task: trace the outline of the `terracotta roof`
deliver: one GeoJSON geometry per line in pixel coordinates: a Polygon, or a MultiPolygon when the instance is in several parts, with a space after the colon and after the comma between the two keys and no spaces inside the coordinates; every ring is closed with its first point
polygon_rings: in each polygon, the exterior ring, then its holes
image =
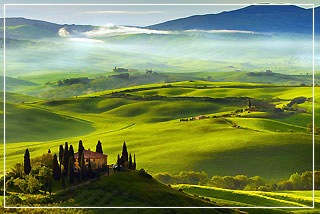
{"type": "MultiPolygon", "coordinates": [[[[84,158],[97,159],[103,158],[108,156],[107,155],[101,154],[99,153],[86,150],[82,151],[84,152],[84,158]]],[[[74,154],[74,158],[78,158],[78,152],[74,154]]]]}

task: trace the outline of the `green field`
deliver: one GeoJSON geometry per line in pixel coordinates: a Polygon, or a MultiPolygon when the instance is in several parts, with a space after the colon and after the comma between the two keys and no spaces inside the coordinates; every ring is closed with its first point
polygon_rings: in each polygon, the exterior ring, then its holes
{"type": "MultiPolygon", "coordinates": [[[[210,176],[217,175],[231,175],[244,174],[250,176],[260,175],[267,180],[276,180],[285,179],[294,172],[303,172],[312,168],[312,136],[307,131],[306,120],[313,116],[309,113],[285,112],[276,114],[264,112],[243,113],[244,117],[226,116],[222,117],[218,115],[229,114],[237,109],[246,108],[247,102],[239,99],[211,99],[199,97],[203,93],[206,97],[216,98],[238,96],[242,93],[244,97],[251,95],[257,98],[269,97],[286,99],[292,99],[298,96],[311,97],[312,87],[292,87],[270,86],[256,84],[214,83],[202,82],[191,82],[171,83],[172,87],[166,88],[161,88],[164,84],[155,84],[101,92],[80,97],[47,101],[42,100],[22,103],[8,103],[6,118],[6,167],[11,167],[15,162],[22,161],[22,155],[27,143],[32,157],[43,154],[50,148],[53,153],[58,153],[58,146],[67,141],[77,149],[80,138],[84,143],[85,148],[94,149],[97,141],[101,140],[105,153],[109,155],[108,159],[109,163],[114,163],[124,141],[127,143],[129,150],[137,156],[138,168],[142,167],[151,173],[167,172],[177,173],[183,170],[206,171],[210,176]],[[197,116],[198,115],[219,116],[215,118],[180,122],[179,119],[197,116]],[[190,93],[196,93],[201,94],[190,98],[190,93]],[[233,124],[239,125],[243,128],[233,128],[233,124]],[[225,90],[221,95],[216,90],[225,90]],[[153,91],[158,92],[156,96],[153,91]],[[248,88],[238,88],[239,86],[248,88]]],[[[319,148],[320,137],[315,136],[316,149],[319,148]]],[[[311,101],[299,105],[310,105],[311,101]]],[[[316,163],[320,162],[316,155],[316,163]]]]}
{"type": "MultiPolygon", "coordinates": [[[[275,192],[249,191],[229,190],[211,187],[202,186],[194,185],[174,185],[173,188],[181,189],[188,194],[201,196],[207,198],[220,204],[228,207],[232,206],[237,207],[313,207],[312,199],[312,191],[297,191],[275,192]]],[[[320,202],[320,191],[315,191],[315,205],[316,209],[307,209],[309,208],[301,209],[275,209],[244,209],[250,213],[310,213],[315,213],[319,212],[320,202]]]]}

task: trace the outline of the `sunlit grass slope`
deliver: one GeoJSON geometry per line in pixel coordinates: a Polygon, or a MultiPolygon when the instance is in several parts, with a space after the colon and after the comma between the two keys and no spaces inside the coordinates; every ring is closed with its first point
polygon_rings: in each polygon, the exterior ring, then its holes
{"type": "MultiPolygon", "coordinates": [[[[187,193],[194,195],[198,195],[209,199],[215,201],[220,204],[225,206],[248,207],[313,207],[312,199],[312,191],[298,191],[276,192],[247,191],[235,190],[230,190],[218,188],[204,186],[192,185],[174,185],[173,188],[180,188],[187,193]]],[[[315,199],[315,205],[316,209],[311,210],[307,208],[303,209],[281,209],[261,209],[246,209],[250,213],[309,213],[309,211],[312,213],[318,213],[320,210],[320,198],[319,200],[320,191],[315,191],[316,196],[315,199]]]]}
{"type": "MultiPolygon", "coordinates": [[[[193,84],[206,84],[227,86],[231,83],[182,82],[171,85],[185,85],[184,87],[161,88],[168,94],[175,95],[169,98],[153,99],[141,96],[137,100],[124,94],[129,93],[144,92],[163,85],[155,84],[101,92],[76,98],[20,104],[10,104],[12,113],[17,112],[11,115],[9,110],[7,117],[13,121],[19,116],[21,126],[16,124],[17,128],[9,123],[7,129],[8,133],[7,140],[15,143],[6,145],[6,151],[7,167],[11,166],[18,161],[22,161],[24,149],[29,147],[32,157],[42,154],[50,148],[53,153],[57,153],[59,145],[67,141],[77,150],[79,140],[83,140],[85,148],[94,150],[98,139],[103,143],[103,150],[108,156],[109,163],[115,163],[117,154],[121,152],[122,144],[126,140],[129,151],[136,154],[138,166],[144,168],[151,173],[166,172],[177,173],[183,170],[205,171],[211,175],[231,175],[244,174],[250,176],[259,175],[268,180],[286,179],[291,174],[295,172],[301,172],[312,169],[312,136],[306,131],[306,124],[303,120],[310,117],[311,113],[295,114],[284,114],[280,117],[273,118],[272,114],[266,114],[266,118],[240,118],[236,117],[216,118],[184,122],[179,122],[180,118],[195,116],[202,114],[206,115],[227,113],[246,106],[246,103],[236,101],[230,102],[198,98],[173,98],[178,94],[183,96],[191,91],[212,90],[208,85],[206,89],[195,88],[193,84]],[[233,128],[231,124],[237,124],[244,128],[233,128]],[[119,96],[111,92],[122,92],[124,96],[119,96]],[[128,92],[129,88],[140,90],[133,92],[128,92]],[[35,115],[44,115],[42,119],[35,115]],[[43,130],[39,134],[34,130],[43,130]],[[31,141],[26,145],[25,140],[31,141]]],[[[292,99],[297,95],[302,95],[309,87],[297,87],[296,91],[303,89],[301,94],[290,94],[296,87],[284,88],[274,88],[273,93],[268,90],[265,94],[283,93],[292,99]]],[[[239,85],[254,87],[246,90],[260,90],[261,85],[257,84],[239,85]]],[[[320,138],[315,136],[315,149],[319,148],[320,138]]],[[[241,89],[235,87],[223,89],[236,91],[241,89]]],[[[320,162],[317,155],[315,162],[320,162]]],[[[252,112],[251,117],[256,113],[252,112]]]]}
{"type": "MultiPolygon", "coordinates": [[[[107,207],[111,206],[124,206],[128,207],[132,206],[137,207],[170,207],[174,206],[187,207],[216,206],[218,204],[206,202],[198,198],[189,195],[160,183],[154,179],[141,176],[136,170],[135,172],[117,173],[114,175],[108,177],[104,177],[96,182],[84,187],[80,187],[75,190],[68,191],[55,195],[54,200],[63,202],[64,206],[103,206],[107,207]]],[[[211,209],[205,212],[201,210],[182,210],[174,212],[176,213],[232,213],[233,211],[211,209]]],[[[149,213],[149,211],[144,213],[149,213]]]]}

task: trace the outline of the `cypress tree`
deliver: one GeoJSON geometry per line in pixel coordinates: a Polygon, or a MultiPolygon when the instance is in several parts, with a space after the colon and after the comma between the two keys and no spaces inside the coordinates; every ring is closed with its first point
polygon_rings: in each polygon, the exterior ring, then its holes
{"type": "Polygon", "coordinates": [[[59,159],[60,167],[61,167],[63,159],[64,151],[63,147],[64,146],[60,145],[59,150],[59,159]]]}
{"type": "Polygon", "coordinates": [[[248,104],[249,108],[251,108],[251,99],[249,97],[248,104]]]}
{"type": "Polygon", "coordinates": [[[72,145],[70,145],[69,152],[69,156],[72,157],[73,163],[74,161],[74,150],[72,145]]]}
{"type": "Polygon", "coordinates": [[[134,158],[133,169],[136,170],[136,160],[135,155],[134,153],[134,158]]]}
{"type": "Polygon", "coordinates": [[[123,146],[122,155],[124,157],[124,161],[128,161],[128,155],[126,143],[124,142],[123,146]]]}
{"type": "Polygon", "coordinates": [[[117,161],[117,165],[119,168],[120,164],[120,157],[118,153],[117,161]]]}
{"type": "Polygon", "coordinates": [[[133,169],[132,156],[130,152],[129,161],[129,169],[133,169]]]}
{"type": "Polygon", "coordinates": [[[80,166],[81,172],[81,179],[84,180],[86,178],[87,170],[86,168],[84,155],[82,152],[81,157],[81,162],[80,166]]]}
{"type": "Polygon", "coordinates": [[[88,178],[91,179],[92,177],[92,171],[90,158],[89,157],[88,164],[88,178]]]}
{"type": "Polygon", "coordinates": [[[53,177],[55,180],[59,180],[61,175],[61,173],[58,162],[56,153],[53,158],[53,177]]]}
{"type": "Polygon", "coordinates": [[[48,153],[51,153],[51,150],[49,148],[48,153]]]}
{"type": "Polygon", "coordinates": [[[65,175],[69,174],[68,173],[69,157],[68,143],[66,141],[65,146],[63,158],[64,174],[65,175]]]}
{"type": "Polygon", "coordinates": [[[28,149],[26,149],[24,156],[24,171],[26,175],[30,175],[29,174],[31,170],[30,155],[28,149]]]}
{"type": "Polygon", "coordinates": [[[78,152],[78,157],[79,167],[81,164],[81,158],[79,158],[83,156],[81,156],[82,154],[84,149],[83,145],[82,140],[79,141],[78,152]]]}
{"type": "Polygon", "coordinates": [[[96,146],[96,152],[99,153],[103,154],[102,148],[102,144],[101,144],[100,140],[99,140],[96,146]]]}
{"type": "Polygon", "coordinates": [[[68,172],[69,184],[73,184],[74,182],[74,164],[73,157],[70,156],[69,161],[68,172]]]}

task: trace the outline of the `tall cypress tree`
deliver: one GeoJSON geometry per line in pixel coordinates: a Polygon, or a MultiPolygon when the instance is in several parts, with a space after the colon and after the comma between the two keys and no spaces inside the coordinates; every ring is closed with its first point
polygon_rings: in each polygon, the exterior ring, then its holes
{"type": "Polygon", "coordinates": [[[92,177],[92,171],[90,158],[89,157],[88,164],[88,178],[91,179],[92,177]]]}
{"type": "Polygon", "coordinates": [[[66,142],[65,141],[65,146],[63,158],[64,174],[65,175],[69,174],[68,173],[69,157],[68,143],[66,142]]]}
{"type": "Polygon", "coordinates": [[[59,150],[59,163],[61,168],[61,165],[64,165],[62,164],[64,152],[63,145],[60,145],[59,150]]]}
{"type": "Polygon", "coordinates": [[[74,162],[73,157],[70,156],[69,161],[68,172],[69,184],[73,184],[74,182],[74,162]]]}
{"type": "Polygon", "coordinates": [[[132,156],[130,152],[129,161],[129,169],[133,169],[132,156]]]}
{"type": "Polygon", "coordinates": [[[81,164],[81,160],[82,154],[84,150],[83,144],[81,139],[79,142],[78,151],[78,157],[79,167],[81,164]]]}
{"type": "Polygon", "coordinates": [[[52,150],[48,149],[48,153],[51,153],[51,151],[52,150]]]}
{"type": "Polygon", "coordinates": [[[30,156],[29,151],[27,148],[24,155],[24,171],[26,175],[30,175],[29,174],[31,170],[30,156]]]}
{"type": "Polygon", "coordinates": [[[87,171],[87,169],[85,163],[84,153],[82,153],[81,156],[81,162],[80,166],[81,172],[81,178],[82,180],[86,179],[87,171]]]}
{"type": "Polygon", "coordinates": [[[53,158],[53,170],[52,168],[53,172],[53,177],[55,180],[59,180],[61,175],[61,173],[58,162],[56,153],[53,158]]]}
{"type": "Polygon", "coordinates": [[[96,146],[96,152],[99,153],[103,154],[102,145],[100,141],[101,140],[99,140],[96,146]]]}
{"type": "Polygon", "coordinates": [[[128,161],[128,155],[126,143],[124,142],[123,146],[122,155],[124,157],[124,161],[128,161]]]}
{"type": "Polygon", "coordinates": [[[136,160],[135,155],[134,153],[134,158],[133,169],[136,170],[136,160]]]}
{"type": "Polygon", "coordinates": [[[119,168],[120,164],[120,157],[118,153],[117,161],[117,165],[119,168]]]}
{"type": "Polygon", "coordinates": [[[74,163],[74,150],[72,145],[70,145],[69,152],[69,156],[72,157],[74,163]]]}

